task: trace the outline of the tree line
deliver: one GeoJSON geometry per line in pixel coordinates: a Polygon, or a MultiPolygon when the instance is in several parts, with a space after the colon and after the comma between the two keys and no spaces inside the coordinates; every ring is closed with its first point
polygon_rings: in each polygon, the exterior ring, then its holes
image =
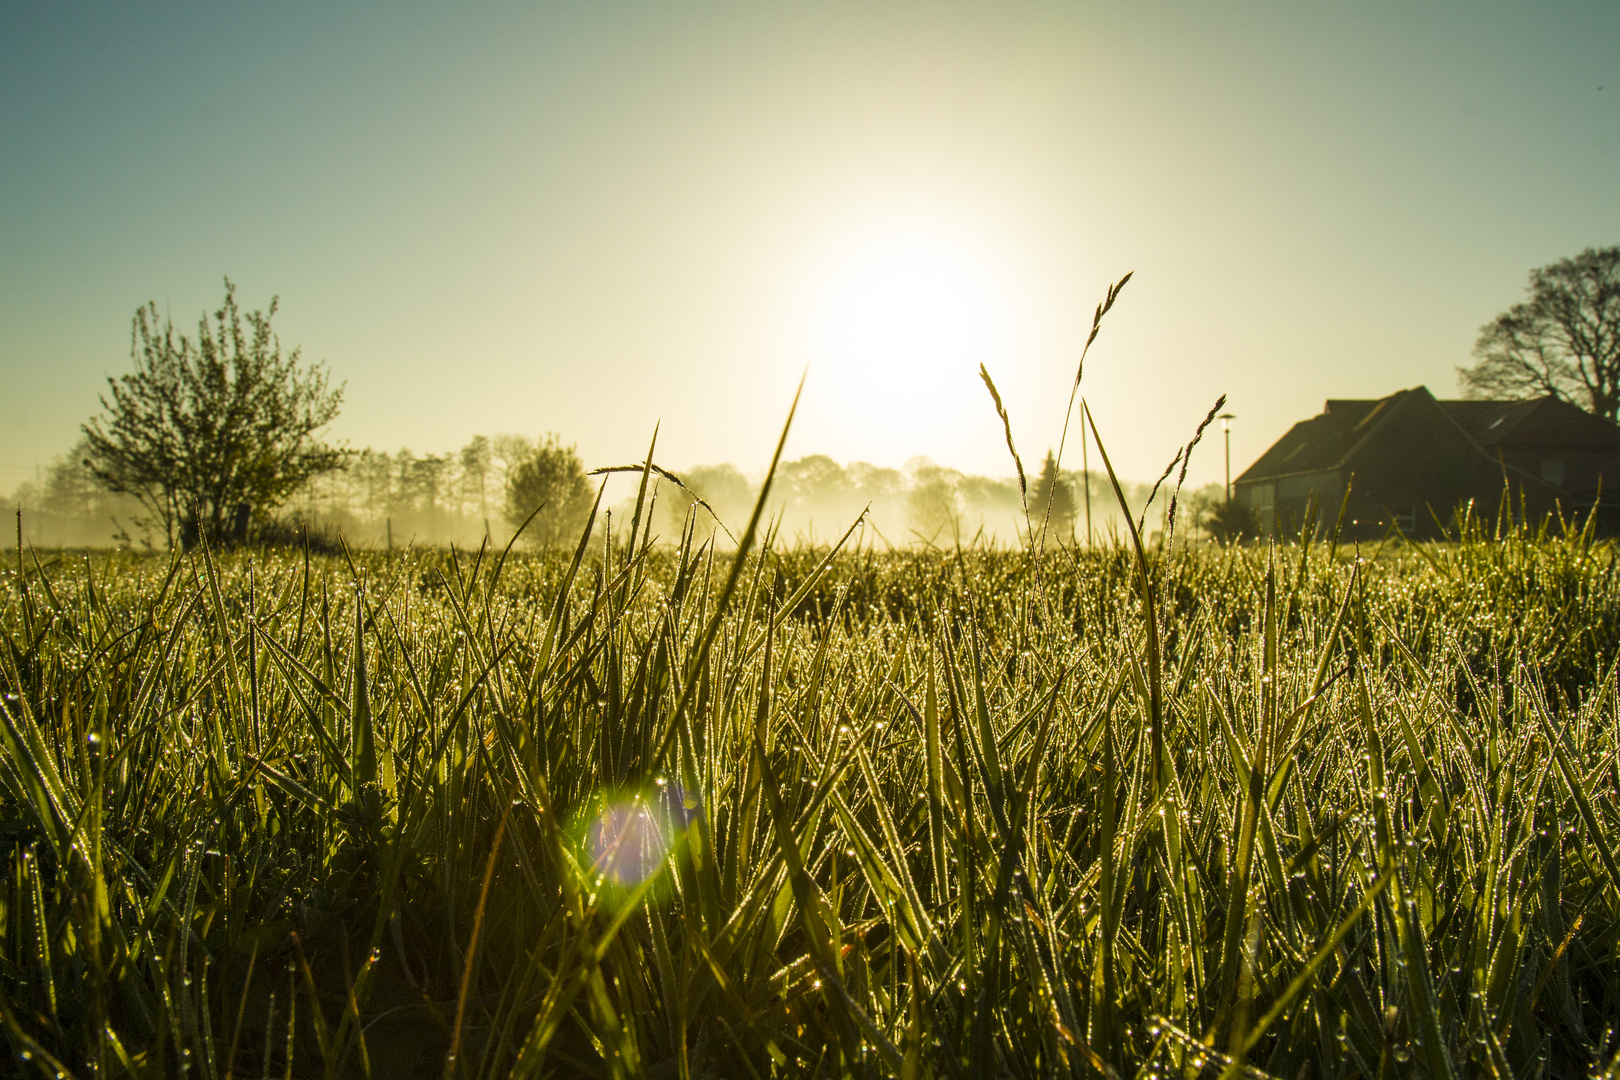
{"type": "MultiPolygon", "coordinates": [[[[305,526],[319,544],[342,536],[349,545],[373,548],[419,544],[503,544],[538,505],[548,504],[524,530],[532,546],[566,545],[576,540],[602,477],[592,476],[575,449],[554,434],[539,438],[500,433],[474,436],[456,452],[434,453],[366,448],[348,452],[344,466],[310,478],[270,516],[250,526],[250,541],[302,543],[305,526]]],[[[978,542],[1006,545],[1022,543],[1023,504],[1016,479],[972,475],[918,458],[897,469],[814,454],[781,463],[773,487],[773,517],[786,541],[816,543],[837,539],[864,511],[870,541],[880,547],[951,547],[978,542]]],[[[82,443],[12,493],[30,542],[40,546],[162,548],[167,541],[136,498],[108,491],[85,464],[86,448],[82,443]]],[[[655,530],[671,543],[681,535],[690,512],[697,535],[726,547],[745,522],[758,495],[759,480],[730,463],[673,472],[678,483],[655,475],[655,530]]],[[[1051,461],[1030,481],[1029,508],[1038,530],[1049,500],[1048,543],[1086,541],[1086,489],[1090,480],[1092,536],[1100,543],[1122,526],[1106,476],[1054,469],[1051,461]]],[[[627,526],[634,505],[634,477],[609,488],[602,506],[616,525],[627,526]]],[[[1148,485],[1125,484],[1127,499],[1137,508],[1148,499],[1148,485]]],[[[1196,494],[1190,514],[1197,517],[1197,497],[1213,505],[1219,486],[1196,494]]],[[[1161,493],[1148,517],[1164,513],[1161,493]]]]}
{"type": "MultiPolygon", "coordinates": [[[[272,326],[279,302],[244,313],[227,278],[221,307],[201,317],[194,335],[180,331],[149,302],[132,319],[130,372],[109,380],[98,411],[82,425],[79,445],[15,494],[16,506],[35,515],[35,535],[71,544],[114,542],[167,548],[273,542],[313,527],[360,542],[475,542],[502,537],[526,521],[526,539],[545,547],[577,535],[597,489],[575,450],[559,437],[477,436],[455,454],[388,452],[331,444],[323,433],[341,410],[344,391],[321,363],[304,364],[299,348],[284,349],[272,326]]],[[[827,539],[859,515],[890,546],[954,546],[965,542],[1022,543],[1032,529],[1057,542],[1092,540],[1115,525],[1113,499],[1099,498],[1097,477],[1060,471],[1051,453],[1032,484],[964,474],[918,458],[900,470],[812,455],[784,464],[777,482],[776,525],[803,540],[827,539]]],[[[1620,415],[1620,247],[1587,250],[1531,271],[1525,300],[1484,325],[1474,348],[1475,365],[1457,371],[1466,396],[1488,398],[1558,397],[1614,423],[1620,415]]],[[[690,512],[705,532],[730,535],[725,522],[742,520],[753,500],[751,481],[732,465],[695,469],[685,481],[669,473],[664,511],[671,536],[680,533],[690,512]]],[[[1229,540],[1246,530],[1219,488],[1192,494],[1186,526],[1229,540]]],[[[1146,523],[1152,508],[1136,507],[1146,523]]]]}

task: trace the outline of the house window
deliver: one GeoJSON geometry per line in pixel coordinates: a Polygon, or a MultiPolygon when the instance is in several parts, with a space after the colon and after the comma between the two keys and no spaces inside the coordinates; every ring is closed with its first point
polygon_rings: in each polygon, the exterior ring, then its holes
{"type": "Polygon", "coordinates": [[[1565,472],[1563,459],[1542,459],[1540,466],[1540,476],[1543,481],[1556,486],[1562,486],[1565,481],[1565,472]]]}

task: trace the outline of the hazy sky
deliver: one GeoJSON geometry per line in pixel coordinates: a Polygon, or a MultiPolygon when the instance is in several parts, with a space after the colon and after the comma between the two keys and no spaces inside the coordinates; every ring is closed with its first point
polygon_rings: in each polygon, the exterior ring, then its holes
{"type": "MultiPolygon", "coordinates": [[[[594,465],[637,459],[661,419],[660,462],[674,468],[728,460],[756,470],[766,461],[801,371],[810,375],[789,450],[897,466],[917,454],[972,472],[1010,473],[999,427],[976,370],[985,361],[1005,394],[1026,460],[1056,442],[1079,348],[1109,280],[1136,271],[1088,361],[1084,387],[1120,471],[1151,479],[1221,391],[1231,394],[1234,472],[1328,396],[1376,396],[1421,383],[1449,397],[1481,323],[1520,298],[1529,268],[1620,239],[1620,4],[945,4],[99,5],[18,1],[0,6],[0,492],[70,445],[106,376],[126,371],[132,310],[151,299],[189,331],[231,276],[249,308],[281,295],[280,336],[348,382],[336,436],[354,444],[442,452],[481,432],[561,433],[594,465]]],[[[1195,465],[1195,480],[1220,479],[1218,441],[1195,465]]]]}

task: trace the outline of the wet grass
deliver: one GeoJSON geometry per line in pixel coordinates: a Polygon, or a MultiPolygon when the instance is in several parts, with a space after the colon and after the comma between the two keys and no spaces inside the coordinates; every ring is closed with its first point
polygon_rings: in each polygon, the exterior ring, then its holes
{"type": "Polygon", "coordinates": [[[1620,999],[1616,652],[1620,607],[1613,548],[1583,533],[1484,536],[1477,527],[1453,542],[1362,553],[1320,545],[1217,549],[902,554],[774,549],[750,535],[745,557],[647,541],[554,555],[444,553],[26,557],[8,572],[1,621],[0,1003],[11,1068],[51,1076],[1170,1076],[1613,1075],[1620,999]]]}

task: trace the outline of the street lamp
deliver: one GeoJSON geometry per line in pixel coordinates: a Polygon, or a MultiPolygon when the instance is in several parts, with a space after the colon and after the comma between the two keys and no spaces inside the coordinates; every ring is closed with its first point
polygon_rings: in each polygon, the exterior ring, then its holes
{"type": "Polygon", "coordinates": [[[1230,443],[1230,436],[1231,422],[1236,416],[1228,412],[1220,414],[1218,418],[1222,421],[1225,446],[1225,471],[1226,475],[1225,488],[1225,502],[1229,506],[1231,501],[1232,493],[1230,443]]]}

